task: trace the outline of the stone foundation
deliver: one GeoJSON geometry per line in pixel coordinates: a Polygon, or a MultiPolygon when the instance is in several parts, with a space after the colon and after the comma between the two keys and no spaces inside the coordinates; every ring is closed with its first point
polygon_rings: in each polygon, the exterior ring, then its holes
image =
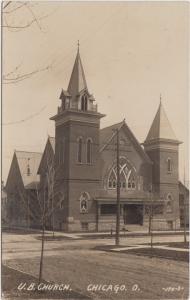
{"type": "MultiPolygon", "coordinates": [[[[173,220],[159,219],[154,218],[152,224],[152,225],[153,230],[171,230],[180,229],[180,219],[178,219],[175,221],[173,220]]],[[[149,221],[147,218],[145,221],[144,219],[143,226],[149,227],[149,221]]]]}
{"type": "Polygon", "coordinates": [[[77,220],[73,221],[74,222],[68,224],[67,227],[69,232],[75,232],[79,231],[81,232],[96,231],[96,227],[97,227],[95,222],[82,222],[78,220],[77,220]]]}

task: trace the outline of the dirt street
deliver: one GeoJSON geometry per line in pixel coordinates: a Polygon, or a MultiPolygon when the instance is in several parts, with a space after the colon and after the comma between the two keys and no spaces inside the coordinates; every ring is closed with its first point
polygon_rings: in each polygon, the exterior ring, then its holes
{"type": "MultiPolygon", "coordinates": [[[[94,246],[98,244],[108,244],[107,240],[68,240],[53,242],[47,242],[45,255],[43,276],[45,280],[61,283],[70,284],[72,289],[83,293],[92,297],[92,299],[173,299],[187,299],[188,291],[188,263],[184,262],[165,259],[142,257],[125,253],[115,253],[93,250],[94,246]]],[[[29,235],[12,237],[6,233],[3,237],[3,250],[4,248],[3,260],[7,265],[34,275],[38,276],[39,267],[40,243],[34,236],[29,235]]],[[[145,237],[144,243],[148,241],[145,237]]]]}

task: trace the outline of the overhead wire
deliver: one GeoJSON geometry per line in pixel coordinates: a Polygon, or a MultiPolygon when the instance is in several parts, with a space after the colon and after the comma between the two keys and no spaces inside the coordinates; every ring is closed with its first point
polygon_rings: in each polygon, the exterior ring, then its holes
{"type": "Polygon", "coordinates": [[[48,105],[46,105],[42,107],[38,112],[31,115],[23,119],[16,121],[4,123],[2,123],[3,126],[12,125],[14,125],[22,123],[34,118],[35,117],[41,114],[42,110],[43,112],[47,106],[48,105]]]}

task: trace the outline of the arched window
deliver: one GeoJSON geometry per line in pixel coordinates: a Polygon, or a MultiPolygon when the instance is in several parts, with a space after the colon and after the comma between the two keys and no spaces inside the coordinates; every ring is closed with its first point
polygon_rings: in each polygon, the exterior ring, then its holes
{"type": "Polygon", "coordinates": [[[136,182],[135,177],[133,173],[134,172],[131,172],[129,177],[128,180],[128,189],[136,189],[136,182]]]}
{"type": "Polygon", "coordinates": [[[92,161],[92,143],[91,139],[88,139],[87,142],[87,162],[89,165],[92,161]]]}
{"type": "Polygon", "coordinates": [[[173,201],[172,196],[171,194],[168,194],[167,197],[166,212],[169,213],[173,212],[172,211],[172,199],[173,201]]]}
{"type": "Polygon", "coordinates": [[[31,174],[30,168],[29,164],[30,158],[28,158],[27,171],[27,176],[30,176],[31,174]]]}
{"type": "Polygon", "coordinates": [[[112,169],[109,175],[108,182],[108,188],[111,189],[116,189],[116,185],[117,179],[115,168],[112,168],[112,169]]]}
{"type": "Polygon", "coordinates": [[[63,164],[64,163],[65,153],[65,139],[63,138],[61,139],[59,139],[59,148],[58,146],[59,152],[59,164],[63,164]]]}
{"type": "Polygon", "coordinates": [[[87,106],[88,102],[87,95],[83,95],[81,98],[81,110],[83,111],[87,111],[88,107],[87,106]]]}
{"type": "Polygon", "coordinates": [[[171,172],[172,170],[172,163],[171,158],[168,158],[167,161],[167,172],[171,172]]]}
{"type": "Polygon", "coordinates": [[[31,174],[30,170],[30,166],[28,164],[27,169],[27,176],[30,176],[31,174]]]}
{"type": "Polygon", "coordinates": [[[82,138],[79,138],[78,141],[78,148],[77,159],[79,163],[82,163],[82,138]]]}
{"type": "Polygon", "coordinates": [[[90,198],[88,193],[87,192],[83,192],[80,197],[80,212],[83,213],[87,213],[88,211],[88,201],[90,198]]]}

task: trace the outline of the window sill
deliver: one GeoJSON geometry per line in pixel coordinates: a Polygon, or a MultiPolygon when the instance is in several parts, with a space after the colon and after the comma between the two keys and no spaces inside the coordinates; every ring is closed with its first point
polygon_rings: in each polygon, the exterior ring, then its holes
{"type": "MultiPolygon", "coordinates": [[[[125,192],[131,191],[135,191],[138,189],[135,188],[131,189],[133,188],[129,189],[125,188],[120,188],[120,191],[125,192]]],[[[118,188],[114,188],[108,187],[107,190],[116,191],[117,189],[118,188]]]]}
{"type": "Polygon", "coordinates": [[[76,165],[83,165],[90,166],[94,166],[94,164],[92,163],[87,163],[83,162],[79,163],[81,162],[76,162],[76,165]]]}

